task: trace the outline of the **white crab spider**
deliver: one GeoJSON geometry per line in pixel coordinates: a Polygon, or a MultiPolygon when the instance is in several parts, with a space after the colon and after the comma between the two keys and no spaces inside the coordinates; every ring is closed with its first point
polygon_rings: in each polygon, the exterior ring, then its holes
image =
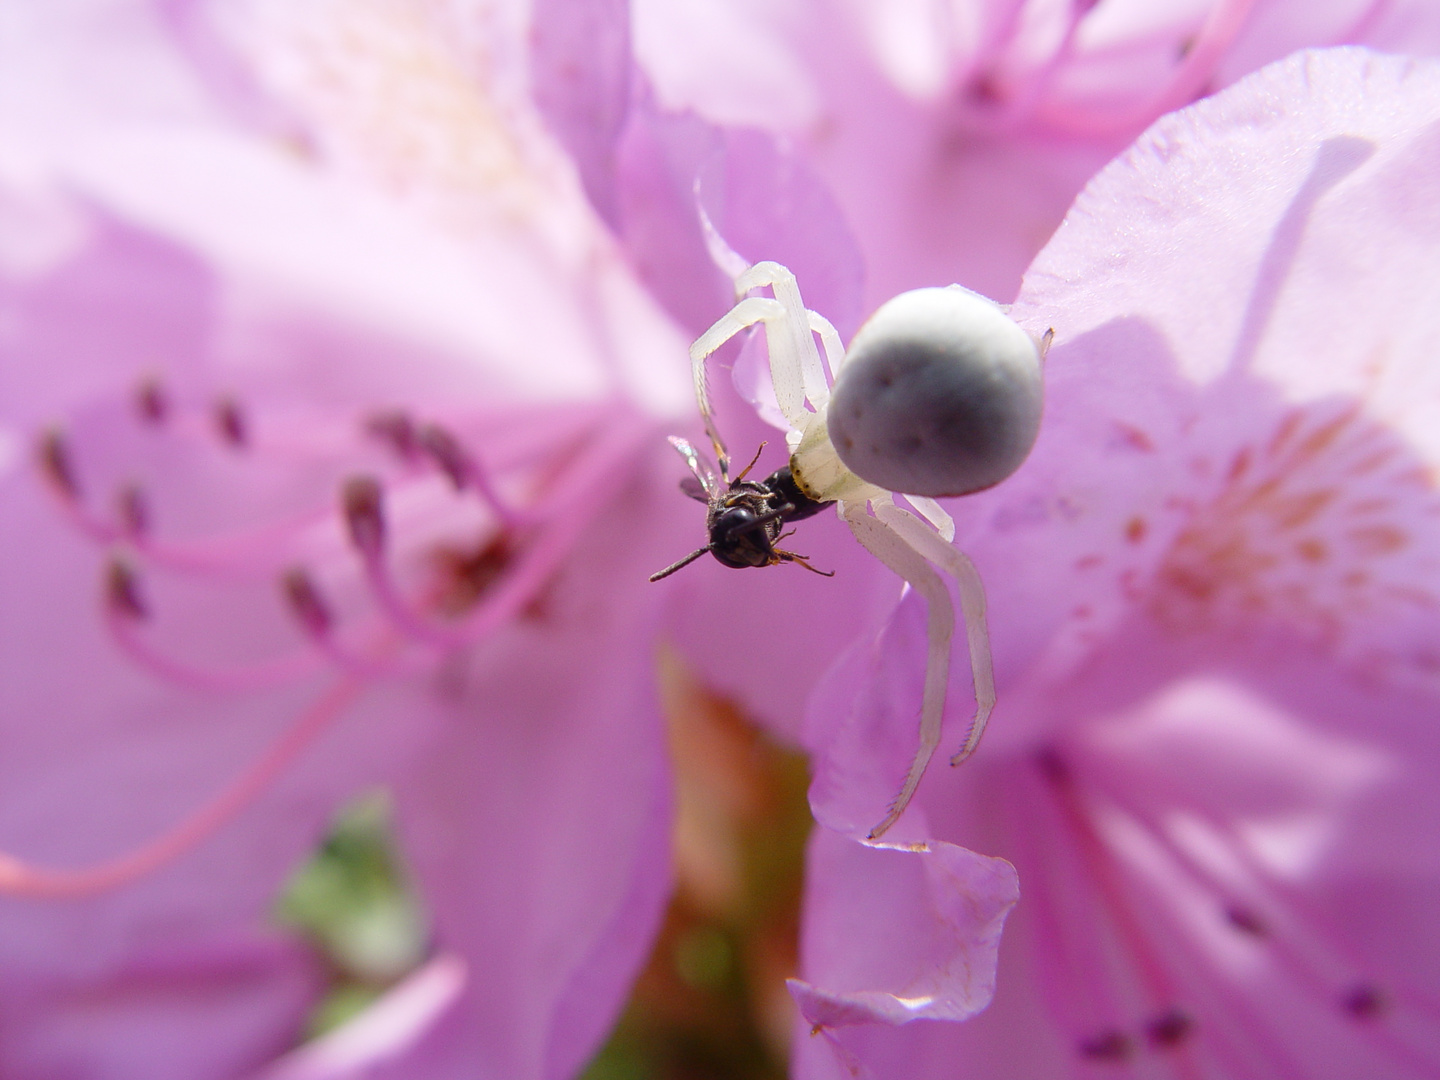
{"type": "Polygon", "coordinates": [[[767,261],[748,267],[734,279],[738,303],[690,347],[697,403],[723,472],[728,475],[727,453],[715,427],[706,385],[705,360],[729,339],[757,322],[764,325],[775,397],[786,422],[791,472],[802,493],[818,502],[832,502],[859,542],[926,599],[928,647],[917,752],[898,794],[868,838],[880,838],[906,809],[939,743],[954,623],[952,600],[936,566],[956,580],[966,629],[977,708],[961,748],[950,760],[957,766],[976,749],[996,699],[982,581],[971,560],[953,545],[954,522],[932,497],[962,495],[988,487],[1009,475],[1024,460],[1037,434],[1042,401],[1041,365],[1052,334],[1033,340],[995,303],[957,285],[911,291],[886,302],[856,333],[847,352],[831,323],[804,307],[794,275],[781,264],[767,261]],[[814,337],[819,336],[834,384],[828,381],[814,337]],[[919,517],[894,503],[896,492],[902,492],[919,517]],[[753,289],[769,286],[774,297],[746,296],[753,289]]]}

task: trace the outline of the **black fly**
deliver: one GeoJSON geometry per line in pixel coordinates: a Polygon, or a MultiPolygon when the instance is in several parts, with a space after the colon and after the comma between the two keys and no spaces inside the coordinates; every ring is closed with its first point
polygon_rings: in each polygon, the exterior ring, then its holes
{"type": "Polygon", "coordinates": [[[727,462],[722,461],[719,477],[702,462],[696,449],[683,438],[670,437],[669,441],[685,459],[693,475],[682,480],[681,487],[688,496],[707,504],[706,526],[710,542],[648,579],[653,582],[667,577],[708,552],[724,565],[735,568],[770,566],[791,561],[825,577],[834,575],[811,567],[806,557],[774,546],[789,533],[781,533],[786,523],[811,517],[830,504],[815,501],[800,491],[787,465],[760,482],[745,480],[760,454],[732,481],[728,476],[727,462]]]}

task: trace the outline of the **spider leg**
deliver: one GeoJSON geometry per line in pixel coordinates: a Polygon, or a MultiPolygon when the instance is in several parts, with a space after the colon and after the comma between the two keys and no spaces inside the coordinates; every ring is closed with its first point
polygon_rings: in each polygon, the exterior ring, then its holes
{"type": "Polygon", "coordinates": [[[845,349],[834,326],[822,315],[807,309],[807,316],[810,329],[820,338],[829,372],[829,381],[832,386],[844,359],[845,349]]]}
{"type": "Polygon", "coordinates": [[[794,428],[803,431],[808,421],[800,399],[808,399],[816,413],[822,413],[829,396],[829,389],[812,331],[811,315],[804,306],[794,275],[785,266],[765,260],[751,267],[735,281],[737,296],[756,287],[769,286],[784,312],[784,319],[765,320],[772,380],[783,413],[794,428]],[[794,416],[786,405],[788,395],[796,410],[794,416]]]}
{"type": "MultiPolygon", "coordinates": [[[[732,337],[758,322],[766,321],[768,336],[770,321],[784,318],[786,311],[782,304],[770,298],[755,297],[741,300],[690,346],[692,372],[697,401],[707,434],[711,440],[724,477],[728,480],[729,456],[716,428],[709,400],[704,361],[732,337]]],[[[778,384],[775,390],[783,413],[791,423],[791,408],[802,414],[798,394],[788,407],[778,384]]]]}
{"type": "Polygon", "coordinates": [[[931,523],[947,544],[953,542],[955,533],[954,521],[937,501],[928,497],[905,494],[905,498],[920,516],[931,523]]]}
{"type": "Polygon", "coordinates": [[[860,543],[905,580],[923,596],[927,605],[927,659],[919,731],[919,746],[903,784],[883,820],[870,831],[868,839],[877,839],[887,831],[906,809],[939,743],[949,671],[950,644],[954,626],[954,613],[950,595],[939,575],[919,551],[887,521],[868,515],[864,502],[841,503],[841,514],[860,543]]]}
{"type": "Polygon", "coordinates": [[[978,745],[996,699],[992,658],[986,620],[986,601],[982,580],[972,561],[960,550],[888,499],[875,500],[876,514],[916,552],[942,568],[954,578],[958,586],[970,655],[976,702],[976,712],[960,750],[951,758],[951,765],[958,765],[971,755],[978,745]]]}

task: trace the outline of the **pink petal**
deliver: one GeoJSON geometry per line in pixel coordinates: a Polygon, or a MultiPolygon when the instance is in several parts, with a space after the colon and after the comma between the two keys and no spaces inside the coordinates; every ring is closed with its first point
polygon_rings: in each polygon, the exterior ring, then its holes
{"type": "MultiPolygon", "coordinates": [[[[1126,1064],[1167,1074],[1191,1067],[1232,1075],[1424,1077],[1436,1068],[1433,936],[1421,916],[1436,896],[1434,730],[1435,535],[1436,386],[1428,351],[1440,236],[1428,191],[1440,121],[1440,67],[1349,49],[1299,55],[1161,122],[1093,181],[1028,275],[1015,313],[1030,330],[1057,330],[1047,365],[1048,414],[1034,455],[1011,481],[963,503],[960,544],[976,557],[990,592],[1001,702],[982,750],[960,773],[928,776],[901,836],[938,836],[1011,855],[1026,885],[993,1012],[965,1025],[873,1032],[844,1046],[850,1060],[882,1076],[1010,1075],[1126,1064]]],[[[852,830],[884,789],[875,774],[902,761],[918,650],[916,618],[902,607],[878,645],[844,665],[812,704],[810,738],[820,754],[813,796],[820,817],[852,830]]],[[[841,894],[861,881],[813,883],[841,894]]]]}
{"type": "Polygon", "coordinates": [[[845,1073],[836,1066],[871,1058],[871,1043],[884,1039],[883,1027],[909,1024],[914,1019],[963,1021],[987,1006],[994,991],[994,974],[1001,929],[1019,894],[1011,865],[942,842],[912,849],[861,845],[822,828],[812,835],[807,867],[809,879],[802,946],[802,978],[788,983],[810,1033],[798,1036],[796,1074],[808,1077],[845,1073]]]}
{"type": "Polygon", "coordinates": [[[251,937],[213,942],[197,951],[174,945],[134,959],[125,967],[86,983],[18,980],[9,972],[2,995],[8,1036],[0,1053],[5,1070],[17,1076],[105,1076],[123,1080],[235,1076],[247,1073],[296,1038],[300,1018],[318,989],[319,973],[307,952],[281,942],[251,937]]]}
{"type": "Polygon", "coordinates": [[[421,1037],[452,1004],[464,988],[469,974],[463,959],[444,953],[423,965],[349,1021],[284,1056],[262,1071],[256,1080],[337,1080],[361,1075],[403,1054],[415,1040],[421,1037]]]}
{"type": "MultiPolygon", "coordinates": [[[[454,676],[445,739],[399,786],[398,804],[407,854],[434,914],[438,943],[467,959],[473,975],[465,996],[409,1061],[428,1076],[468,1075],[478,1062],[506,1077],[569,1077],[590,1057],[615,1020],[631,980],[647,954],[670,887],[671,789],[653,680],[653,645],[663,596],[640,587],[678,539],[674,527],[642,532],[627,529],[632,542],[581,548],[536,613],[484,645],[454,676]]],[[[666,481],[632,489],[625,505],[612,507],[596,531],[649,519],[679,494],[666,481]]]]}
{"type": "Polygon", "coordinates": [[[806,979],[791,981],[791,989],[808,1024],[828,1028],[860,1023],[903,1024],[915,1019],[964,1019],[983,1008],[993,992],[995,954],[1005,917],[1019,896],[1014,870],[1003,860],[987,858],[946,843],[913,848],[858,844],[822,828],[813,834],[807,868],[816,884],[808,896],[802,964],[806,979]]]}

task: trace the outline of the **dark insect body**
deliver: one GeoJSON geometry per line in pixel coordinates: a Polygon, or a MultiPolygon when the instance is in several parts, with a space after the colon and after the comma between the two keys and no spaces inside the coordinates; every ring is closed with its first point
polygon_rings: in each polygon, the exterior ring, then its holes
{"type": "Polygon", "coordinates": [[[732,481],[722,464],[720,477],[702,464],[696,451],[686,440],[671,437],[670,441],[687,460],[693,475],[682,480],[681,488],[688,496],[707,504],[706,526],[709,543],[649,578],[653,582],[668,576],[709,552],[722,564],[733,568],[764,567],[791,561],[825,577],[834,575],[811,566],[805,556],[776,547],[786,524],[815,515],[830,504],[811,499],[800,490],[787,466],[775,471],[763,481],[746,480],[755,460],[732,481]]]}

